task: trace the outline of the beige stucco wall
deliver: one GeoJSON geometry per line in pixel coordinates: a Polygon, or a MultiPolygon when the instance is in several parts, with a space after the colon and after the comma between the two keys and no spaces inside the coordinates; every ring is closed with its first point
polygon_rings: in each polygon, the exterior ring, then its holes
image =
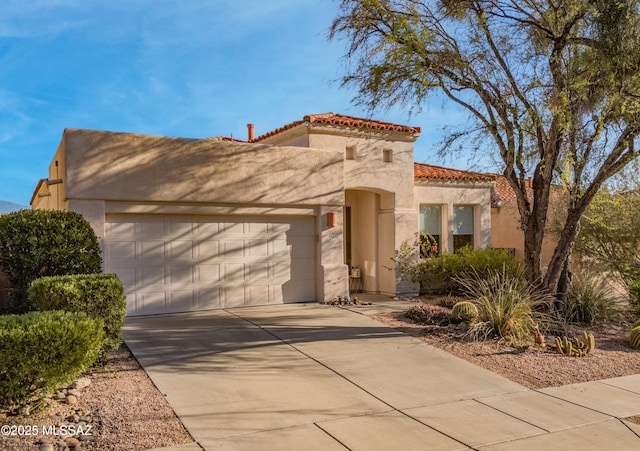
{"type": "Polygon", "coordinates": [[[317,300],[328,300],[347,291],[347,269],[343,262],[342,211],[344,203],[343,168],[343,154],[337,151],[288,147],[276,147],[264,144],[235,143],[84,130],[69,129],[64,132],[62,141],[49,169],[49,179],[61,178],[64,183],[48,186],[52,194],[33,204],[35,208],[67,209],[81,213],[90,223],[101,241],[105,232],[105,216],[110,213],[272,215],[306,215],[315,217],[318,239],[316,245],[317,300]],[[326,217],[327,212],[339,213],[339,227],[328,228],[326,217]]]}
{"type": "Polygon", "coordinates": [[[492,228],[492,220],[490,203],[491,183],[483,182],[474,183],[427,181],[417,180],[415,184],[414,197],[414,208],[419,212],[420,205],[442,205],[442,222],[441,226],[442,234],[442,248],[448,252],[453,252],[453,207],[457,205],[474,206],[474,247],[482,248],[491,246],[492,228]]]}
{"type": "Polygon", "coordinates": [[[346,205],[352,207],[352,263],[362,268],[364,291],[391,294],[416,294],[416,287],[411,284],[398,284],[393,259],[402,242],[413,240],[418,230],[418,215],[413,203],[413,168],[415,135],[390,131],[372,130],[356,130],[348,127],[311,124],[302,124],[265,139],[263,142],[284,146],[297,145],[320,149],[331,149],[342,153],[344,160],[344,184],[346,191],[346,205]],[[391,151],[391,161],[384,161],[384,150],[391,151]],[[355,159],[347,159],[347,149],[351,149],[355,159]]]}
{"type": "MultiPolygon", "coordinates": [[[[517,208],[516,201],[506,202],[498,208],[491,208],[491,246],[495,248],[504,248],[515,249],[515,255],[520,258],[524,258],[524,233],[520,226],[520,215],[517,208]]],[[[557,241],[555,236],[552,232],[547,231],[543,240],[542,247],[542,254],[541,258],[543,268],[548,265],[553,255],[557,241]]]]}
{"type": "Polygon", "coordinates": [[[266,205],[343,205],[343,165],[342,154],[336,151],[200,140],[82,130],[67,130],[63,138],[66,155],[67,198],[126,201],[184,202],[266,205]]]}

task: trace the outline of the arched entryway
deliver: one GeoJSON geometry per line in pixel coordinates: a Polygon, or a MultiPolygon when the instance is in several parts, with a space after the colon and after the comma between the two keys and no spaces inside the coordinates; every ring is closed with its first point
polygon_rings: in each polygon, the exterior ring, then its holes
{"type": "Polygon", "coordinates": [[[362,286],[365,292],[396,294],[396,280],[393,259],[395,251],[395,228],[394,193],[379,190],[357,189],[348,189],[345,193],[345,228],[344,251],[345,263],[351,268],[359,268],[362,279],[362,286]]]}

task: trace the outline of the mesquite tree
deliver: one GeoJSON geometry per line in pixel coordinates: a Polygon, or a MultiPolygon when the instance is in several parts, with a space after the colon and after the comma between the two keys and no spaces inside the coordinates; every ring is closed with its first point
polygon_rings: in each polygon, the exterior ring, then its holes
{"type": "Polygon", "coordinates": [[[634,145],[640,131],[640,35],[639,0],[341,0],[339,12],[331,27],[329,39],[347,39],[348,49],[345,58],[348,64],[342,83],[357,89],[356,103],[372,109],[401,105],[418,108],[434,90],[469,112],[472,119],[462,131],[482,135],[495,151],[509,183],[516,194],[521,226],[524,232],[525,265],[531,282],[540,284],[552,293],[563,294],[566,283],[566,270],[582,215],[602,185],[639,155],[634,145]],[[541,263],[541,249],[553,186],[562,186],[566,193],[566,217],[560,231],[554,255],[544,274],[541,263]],[[533,195],[527,196],[527,179],[532,176],[533,195]]]}

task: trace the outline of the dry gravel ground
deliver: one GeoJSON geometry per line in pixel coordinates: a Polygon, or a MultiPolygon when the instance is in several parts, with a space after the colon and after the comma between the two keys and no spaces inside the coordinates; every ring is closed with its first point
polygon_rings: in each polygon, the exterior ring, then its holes
{"type": "MultiPolygon", "coordinates": [[[[80,449],[95,450],[141,450],[194,442],[178,418],[126,347],[122,346],[117,352],[111,353],[109,365],[104,369],[92,369],[86,374],[93,383],[84,389],[77,405],[70,406],[53,401],[51,407],[41,415],[0,417],[0,425],[28,426],[35,425],[40,427],[63,424],[65,418],[76,413],[91,417],[93,440],[83,442],[80,449]]],[[[628,348],[628,327],[611,326],[592,328],[572,328],[568,334],[576,336],[584,330],[593,333],[596,338],[596,350],[586,357],[565,357],[548,350],[530,349],[515,354],[507,347],[497,341],[475,342],[465,339],[462,331],[453,327],[427,326],[414,323],[401,313],[370,315],[376,320],[496,373],[532,389],[603,379],[640,373],[640,351],[628,348]]],[[[44,436],[12,436],[0,435],[0,450],[13,451],[40,450],[39,440],[44,436]]],[[[640,416],[628,419],[640,425],[640,416]]],[[[53,445],[53,450],[61,449],[53,445]]]]}
{"type": "MultiPolygon", "coordinates": [[[[596,349],[589,355],[582,357],[568,357],[555,353],[550,346],[545,349],[531,347],[524,350],[517,350],[495,340],[485,341],[472,341],[467,338],[464,331],[454,326],[427,326],[415,323],[403,313],[385,313],[369,315],[374,319],[388,326],[420,339],[425,342],[532,389],[565,385],[636,374],[640,374],[640,350],[634,350],[628,346],[629,327],[616,325],[596,326],[568,326],[567,335],[571,337],[581,336],[583,330],[593,334],[596,341],[596,349]]],[[[640,424],[640,416],[628,418],[632,422],[640,424]]],[[[546,343],[554,343],[553,337],[546,337],[546,343]]]]}
{"type": "MultiPolygon", "coordinates": [[[[43,427],[58,426],[64,423],[66,418],[77,412],[81,416],[89,416],[93,440],[83,441],[79,449],[107,451],[141,450],[193,442],[193,440],[164,398],[124,344],[120,349],[110,355],[109,364],[103,369],[91,369],[84,375],[91,379],[92,383],[82,391],[77,404],[71,406],[51,400],[51,405],[45,412],[27,417],[19,416],[0,418],[0,425],[37,426],[40,432],[43,427]]],[[[23,428],[23,434],[14,436],[0,435],[0,450],[15,451],[40,450],[39,440],[45,435],[26,435],[27,431],[23,428]]],[[[61,450],[53,439],[53,450],[61,450]]]]}

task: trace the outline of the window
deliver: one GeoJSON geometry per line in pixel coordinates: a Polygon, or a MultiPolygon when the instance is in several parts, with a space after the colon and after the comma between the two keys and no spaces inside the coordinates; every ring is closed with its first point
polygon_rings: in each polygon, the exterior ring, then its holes
{"type": "Polygon", "coordinates": [[[435,205],[420,205],[420,231],[433,239],[428,244],[425,239],[421,237],[421,256],[424,257],[437,255],[441,247],[441,236],[442,214],[442,210],[441,206],[435,205]]]}
{"type": "Polygon", "coordinates": [[[384,149],[383,152],[383,160],[384,162],[391,163],[393,158],[393,154],[391,149],[384,149]]]}
{"type": "Polygon", "coordinates": [[[356,158],[356,147],[354,146],[348,146],[350,147],[346,147],[345,158],[348,160],[355,160],[356,158]]]}
{"type": "Polygon", "coordinates": [[[453,248],[454,252],[466,246],[474,247],[474,208],[471,206],[453,206],[453,248]]]}

